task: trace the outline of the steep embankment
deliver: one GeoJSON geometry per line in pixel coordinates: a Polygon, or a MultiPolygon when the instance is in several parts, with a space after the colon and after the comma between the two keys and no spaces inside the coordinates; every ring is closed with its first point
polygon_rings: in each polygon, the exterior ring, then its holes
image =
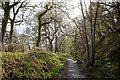
{"type": "MultiPolygon", "coordinates": [[[[119,79],[120,73],[120,34],[117,32],[109,34],[106,36],[104,37],[106,38],[99,40],[100,39],[96,40],[96,54],[95,61],[96,59],[95,63],[95,67],[93,69],[89,68],[86,67],[86,63],[84,63],[83,62],[82,67],[88,71],[90,71],[92,76],[96,78],[102,78],[100,79],[106,78],[119,79]]],[[[85,53],[84,55],[80,55],[81,58],[85,60],[86,56],[85,58],[85,53]]]]}
{"type": "MultiPolygon", "coordinates": [[[[118,79],[118,78],[120,74],[119,75],[120,68],[119,70],[120,66],[120,34],[117,32],[109,34],[105,37],[106,38],[102,40],[98,40],[96,43],[96,58],[95,67],[96,67],[98,71],[98,75],[99,75],[104,78],[109,78],[118,79]]],[[[96,74],[95,72],[93,75],[96,74]]]]}
{"type": "Polygon", "coordinates": [[[19,78],[38,78],[36,79],[40,78],[44,78],[44,79],[48,78],[52,78],[57,76],[59,71],[64,68],[63,67],[63,66],[66,61],[65,56],[66,58],[66,54],[57,54],[49,52],[47,52],[41,51],[43,52],[38,52],[22,53],[3,53],[2,56],[2,69],[3,79],[8,78],[16,79],[19,78]]]}

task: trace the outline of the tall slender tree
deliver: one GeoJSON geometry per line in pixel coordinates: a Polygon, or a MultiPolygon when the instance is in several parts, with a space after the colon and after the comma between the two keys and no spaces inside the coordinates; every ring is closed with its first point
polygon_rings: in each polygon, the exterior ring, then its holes
{"type": "Polygon", "coordinates": [[[85,16],[83,10],[83,8],[82,1],[80,0],[81,12],[82,12],[83,20],[83,33],[84,31],[83,35],[84,33],[85,43],[85,47],[86,51],[87,59],[88,64],[90,64],[90,59],[89,52],[89,48],[88,41],[87,34],[86,30],[87,32],[86,27],[86,21],[85,16]]]}
{"type": "MultiPolygon", "coordinates": [[[[96,26],[96,22],[98,14],[99,4],[99,2],[96,3],[97,6],[95,7],[97,7],[95,11],[94,23],[91,23],[91,31],[92,29],[91,34],[91,46],[92,44],[91,49],[91,65],[94,66],[95,60],[95,36],[96,26]],[[92,26],[92,24],[93,24],[93,25],[92,26]]],[[[92,18],[91,17],[91,19],[92,19],[92,18]]],[[[91,22],[92,22],[92,21],[91,20],[91,22]]]]}

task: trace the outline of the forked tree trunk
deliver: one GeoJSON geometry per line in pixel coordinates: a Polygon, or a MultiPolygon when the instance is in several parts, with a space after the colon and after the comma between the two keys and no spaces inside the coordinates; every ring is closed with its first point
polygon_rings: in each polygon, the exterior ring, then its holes
{"type": "Polygon", "coordinates": [[[83,29],[84,33],[85,43],[85,47],[86,51],[87,59],[88,64],[90,64],[89,49],[88,40],[86,30],[86,22],[84,14],[83,9],[82,1],[80,0],[81,10],[83,18],[83,25],[84,23],[83,27],[84,31],[83,29]]]}
{"type": "Polygon", "coordinates": [[[98,15],[99,3],[97,3],[97,7],[95,13],[94,23],[93,26],[93,31],[91,37],[92,35],[91,39],[92,37],[91,41],[92,39],[91,43],[92,45],[92,49],[91,58],[91,66],[94,66],[95,60],[95,36],[96,24],[97,17],[98,15]]]}
{"type": "MultiPolygon", "coordinates": [[[[17,5],[19,2],[16,2],[10,5],[10,2],[5,2],[5,3],[2,7],[4,11],[4,16],[2,20],[2,45],[4,41],[4,38],[6,31],[7,26],[10,14],[10,9],[17,5]]],[[[3,44],[3,46],[4,46],[4,45],[3,44]]]]}

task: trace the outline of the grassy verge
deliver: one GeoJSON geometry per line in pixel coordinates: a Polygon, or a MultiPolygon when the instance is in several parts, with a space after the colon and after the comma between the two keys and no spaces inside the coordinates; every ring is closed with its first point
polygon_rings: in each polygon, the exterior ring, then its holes
{"type": "Polygon", "coordinates": [[[2,72],[3,76],[2,79],[8,78],[13,79],[26,78],[30,79],[28,78],[41,78],[43,79],[56,77],[57,76],[59,71],[62,69],[63,69],[64,64],[66,61],[65,56],[66,58],[67,54],[57,54],[49,52],[41,51],[42,52],[38,52],[22,53],[12,53],[8,52],[6,53],[2,53],[2,72]]]}

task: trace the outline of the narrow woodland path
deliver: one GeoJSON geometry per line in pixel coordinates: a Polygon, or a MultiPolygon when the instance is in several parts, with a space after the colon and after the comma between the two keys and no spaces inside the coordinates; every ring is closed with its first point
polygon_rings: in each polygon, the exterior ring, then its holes
{"type": "Polygon", "coordinates": [[[67,59],[67,61],[65,65],[64,69],[61,73],[60,75],[59,73],[59,78],[76,78],[81,80],[84,79],[92,78],[88,76],[87,73],[84,72],[79,66],[77,62],[78,61],[75,61],[69,58],[69,57],[65,58],[67,59]]]}

